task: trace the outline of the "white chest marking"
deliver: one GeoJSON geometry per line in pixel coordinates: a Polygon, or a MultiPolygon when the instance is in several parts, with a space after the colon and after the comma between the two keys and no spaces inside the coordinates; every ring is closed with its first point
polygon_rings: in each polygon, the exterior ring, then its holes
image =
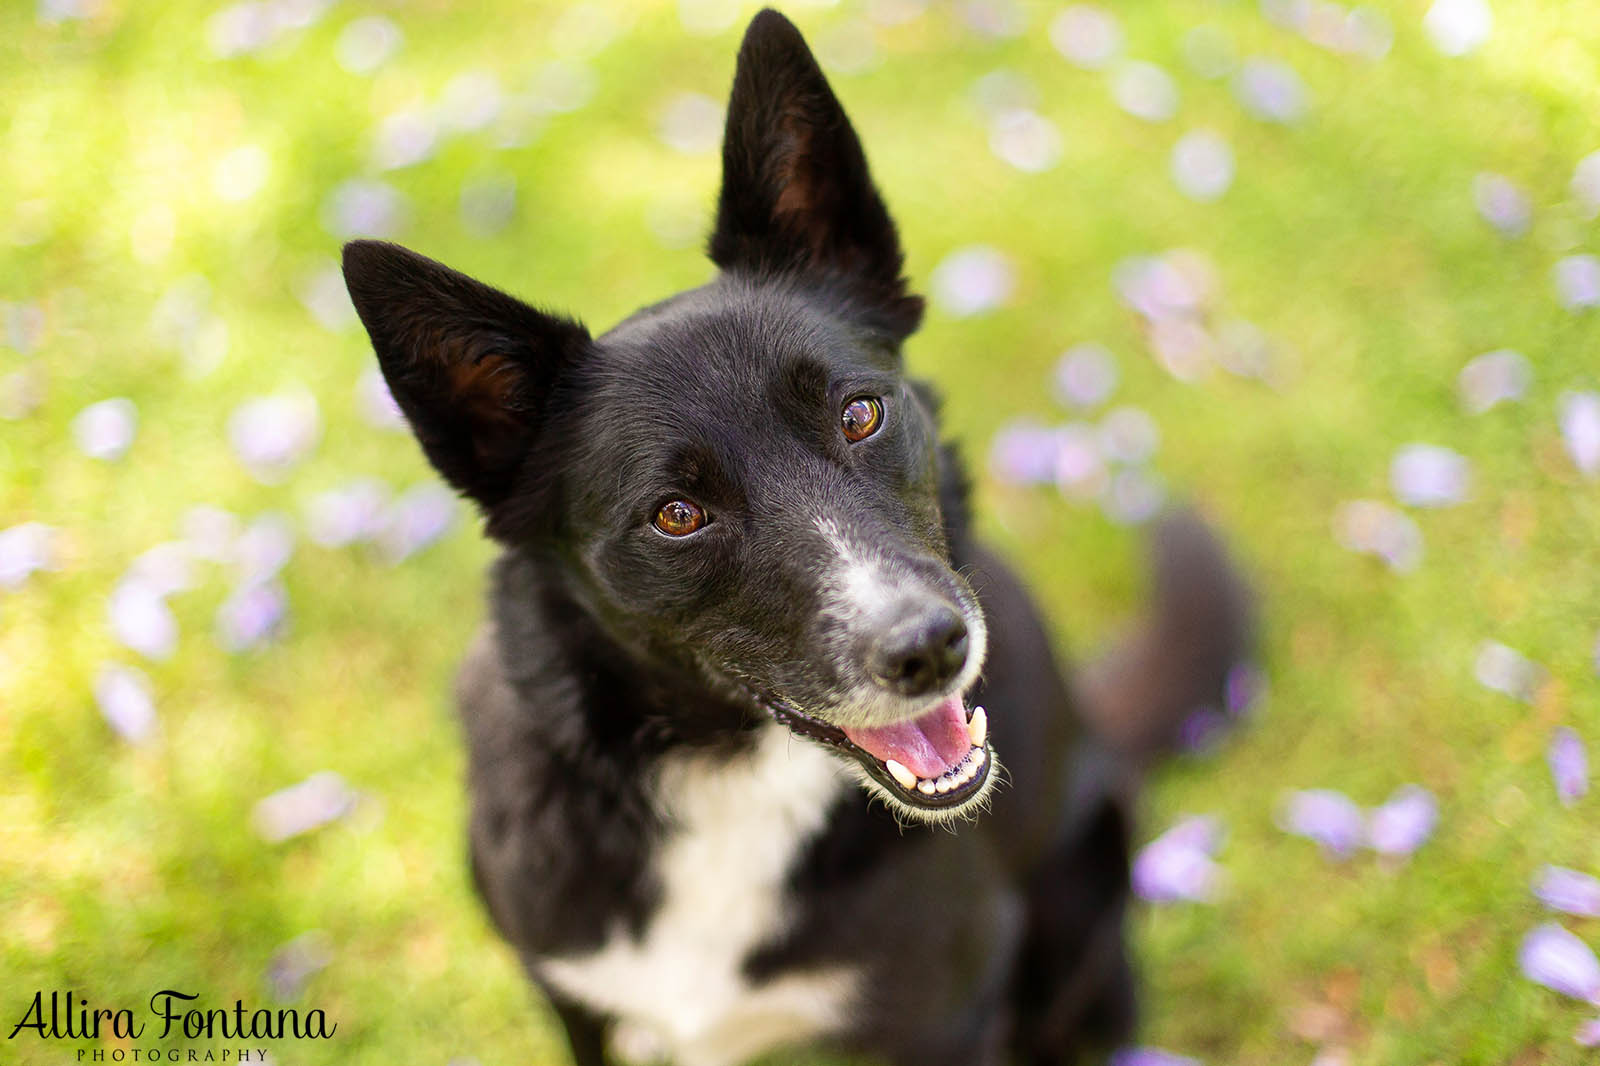
{"type": "Polygon", "coordinates": [[[782,976],[754,987],[743,976],[740,966],[750,950],[780,934],[788,924],[784,883],[806,842],[822,827],[828,808],[841,791],[852,787],[838,758],[776,726],[768,726],[750,755],[735,759],[679,758],[664,765],[657,788],[658,802],[674,828],[657,855],[655,871],[663,892],[660,905],[639,940],[619,926],[596,953],[541,960],[540,975],[574,999],[622,1018],[636,1048],[641,1029],[679,1066],[732,1066],[780,1044],[804,1040],[838,1028],[846,1019],[858,977],[847,967],[782,976]]]}

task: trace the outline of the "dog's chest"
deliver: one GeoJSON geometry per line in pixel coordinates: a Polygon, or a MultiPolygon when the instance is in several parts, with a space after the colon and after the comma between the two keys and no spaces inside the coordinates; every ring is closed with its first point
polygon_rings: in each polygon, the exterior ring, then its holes
{"type": "Polygon", "coordinates": [[[733,759],[683,758],[669,762],[660,773],[658,799],[673,828],[652,863],[661,888],[660,904],[638,939],[619,926],[596,953],[541,959],[540,976],[586,1007],[618,1016],[617,1051],[639,1058],[667,1056],[681,1066],[723,1066],[745,1060],[773,1046],[814,1037],[841,1026],[857,977],[846,968],[781,975],[756,985],[745,978],[741,965],[752,950],[784,932],[788,917],[785,882],[805,846],[823,826],[828,809],[847,784],[842,766],[830,754],[775,727],[766,728],[750,754],[733,759]]]}

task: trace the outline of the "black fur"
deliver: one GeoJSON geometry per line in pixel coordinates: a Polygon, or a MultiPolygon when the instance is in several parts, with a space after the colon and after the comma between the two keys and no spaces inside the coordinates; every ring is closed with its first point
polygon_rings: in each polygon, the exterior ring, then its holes
{"type": "MultiPolygon", "coordinates": [[[[1134,750],[1164,741],[1189,707],[1218,700],[1224,673],[1247,648],[1246,603],[1220,549],[1200,524],[1180,517],[1163,534],[1156,622],[1088,689],[1097,706],[1079,715],[1037,613],[1011,571],[971,539],[965,478],[953,454],[939,445],[932,391],[903,377],[900,344],[919,324],[922,302],[905,290],[899,241],[851,126],[793,25],[767,10],[753,20],[742,47],[728,115],[722,192],[709,254],[722,271],[708,284],[642,310],[599,338],[396,245],[358,240],[345,248],[345,277],[389,383],[433,464],[479,506],[504,553],[492,572],[491,623],[464,661],[457,691],[470,752],[472,874],[494,920],[538,981],[540,960],[597,950],[619,926],[641,936],[662,900],[652,861],[672,830],[650,791],[654,767],[684,751],[735,760],[785,711],[814,713],[808,736],[834,737],[873,684],[862,668],[882,630],[904,614],[939,605],[987,622],[988,660],[967,701],[989,707],[992,745],[1010,771],[987,816],[952,830],[910,824],[857,789],[837,803],[789,870],[786,923],[743,960],[751,985],[834,963],[858,968],[870,991],[831,1041],[909,1065],[1064,1063],[1127,1038],[1134,1022],[1133,982],[1123,939],[1134,750]],[[818,521],[894,568],[896,601],[845,611],[823,576],[839,555],[818,521]],[[883,428],[854,445],[839,435],[839,407],[856,395],[882,398],[883,428]],[[670,538],[651,526],[653,514],[668,499],[694,500],[711,520],[691,537],[670,538]]],[[[601,1064],[612,1018],[547,987],[582,1066],[601,1064]]]]}

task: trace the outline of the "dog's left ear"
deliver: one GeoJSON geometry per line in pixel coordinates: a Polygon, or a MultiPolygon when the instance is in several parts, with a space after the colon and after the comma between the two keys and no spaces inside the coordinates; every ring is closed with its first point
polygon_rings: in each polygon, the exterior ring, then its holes
{"type": "Polygon", "coordinates": [[[846,285],[875,323],[902,340],[917,328],[924,308],[921,298],[908,293],[902,273],[903,257],[894,225],[873,182],[857,135],[796,27],[776,11],[765,9],[752,20],[741,45],[727,117],[723,153],[723,181],[715,229],[709,243],[710,258],[721,268],[767,274],[797,273],[846,285]]]}

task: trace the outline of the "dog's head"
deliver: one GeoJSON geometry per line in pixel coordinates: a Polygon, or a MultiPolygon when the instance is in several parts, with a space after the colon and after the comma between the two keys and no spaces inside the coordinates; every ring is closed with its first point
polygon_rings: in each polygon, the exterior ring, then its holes
{"type": "Polygon", "coordinates": [[[434,466],[482,507],[495,539],[560,556],[592,611],[628,646],[694,665],[796,731],[848,754],[873,790],[910,816],[931,819],[973,811],[995,780],[983,712],[964,705],[983,662],[986,630],[974,593],[952,568],[940,500],[941,456],[930,403],[903,375],[900,346],[921,321],[922,301],[906,291],[897,232],[871,180],[858,138],[795,27],[767,10],[753,20],[740,51],[723,150],[724,180],[709,254],[721,271],[710,283],[639,311],[597,339],[573,320],[547,314],[398,246],[361,240],[346,247],[344,274],[392,390],[434,466]]]}

